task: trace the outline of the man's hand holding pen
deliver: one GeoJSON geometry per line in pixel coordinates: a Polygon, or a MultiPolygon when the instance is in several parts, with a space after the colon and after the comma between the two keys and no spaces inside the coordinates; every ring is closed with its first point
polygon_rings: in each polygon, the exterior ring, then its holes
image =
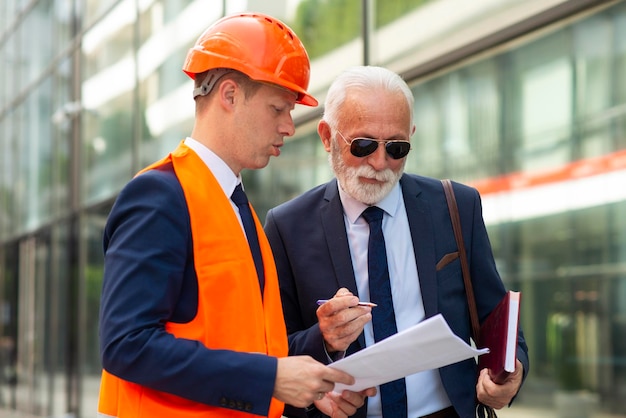
{"type": "Polygon", "coordinates": [[[341,288],[336,293],[333,298],[320,305],[316,312],[320,329],[324,339],[328,353],[339,352],[346,351],[349,345],[358,338],[366,323],[372,319],[371,313],[372,307],[359,304],[359,299],[346,288],[341,288]]]}

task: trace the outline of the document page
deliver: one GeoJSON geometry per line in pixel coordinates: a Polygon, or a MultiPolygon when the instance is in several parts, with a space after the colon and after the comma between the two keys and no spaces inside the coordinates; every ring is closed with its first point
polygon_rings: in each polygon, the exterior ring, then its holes
{"type": "Polygon", "coordinates": [[[355,377],[356,381],[353,385],[336,384],[334,391],[340,393],[345,389],[358,391],[404,377],[425,370],[433,369],[457,362],[476,356],[487,353],[489,349],[475,349],[454,334],[441,314],[438,314],[373,345],[329,365],[329,367],[344,371],[355,377]]]}

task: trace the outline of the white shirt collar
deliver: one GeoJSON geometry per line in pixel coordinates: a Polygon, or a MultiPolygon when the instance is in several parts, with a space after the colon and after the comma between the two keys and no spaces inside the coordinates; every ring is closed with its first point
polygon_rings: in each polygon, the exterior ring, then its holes
{"type": "MultiPolygon", "coordinates": [[[[344,212],[350,222],[354,224],[368,205],[356,200],[343,190],[338,181],[339,193],[344,212]]],[[[379,207],[385,211],[388,215],[394,217],[399,207],[399,201],[402,197],[401,190],[398,182],[385,197],[381,201],[376,203],[375,206],[379,207]]]]}
{"type": "Polygon", "coordinates": [[[196,140],[188,136],[183,142],[198,155],[207,166],[215,177],[226,195],[226,196],[230,197],[238,184],[242,182],[241,175],[235,176],[233,172],[227,164],[216,154],[203,144],[196,140]]]}

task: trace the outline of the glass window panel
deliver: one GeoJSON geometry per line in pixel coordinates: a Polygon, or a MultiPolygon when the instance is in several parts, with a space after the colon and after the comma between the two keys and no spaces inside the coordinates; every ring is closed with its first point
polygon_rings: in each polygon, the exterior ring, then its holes
{"type": "MultiPolygon", "coordinates": [[[[361,21],[362,11],[361,6],[363,2],[359,0],[327,1],[318,0],[304,0],[299,3],[292,18],[287,18],[286,22],[295,32],[301,40],[311,59],[311,78],[308,91],[315,97],[322,100],[330,84],[344,68],[354,65],[359,65],[363,63],[363,46],[361,40],[362,26],[361,21]]],[[[310,113],[311,109],[297,109],[295,113],[306,112],[310,113]]]]}
{"type": "Polygon", "coordinates": [[[102,20],[86,33],[82,49],[86,69],[85,80],[82,85],[83,111],[83,141],[82,194],[84,202],[94,202],[109,197],[122,187],[135,171],[133,148],[135,132],[133,107],[136,67],[133,51],[133,27],[135,8],[129,8],[127,2],[120,2],[120,8],[102,20]],[[113,19],[116,15],[120,19],[113,19]]]}
{"type": "Polygon", "coordinates": [[[104,260],[102,242],[102,232],[111,207],[110,202],[89,211],[86,217],[80,239],[84,244],[86,258],[83,288],[84,292],[81,302],[84,320],[80,323],[82,328],[80,333],[81,345],[84,349],[83,363],[79,366],[83,372],[81,379],[83,383],[81,406],[85,416],[89,416],[91,412],[97,410],[97,405],[101,372],[98,331],[99,327],[99,318],[100,296],[102,284],[104,260]]]}
{"type": "Polygon", "coordinates": [[[25,107],[23,104],[16,107],[13,113],[11,133],[14,137],[9,139],[11,143],[11,153],[14,159],[13,163],[15,167],[12,171],[13,177],[13,182],[11,187],[13,191],[13,201],[9,203],[12,207],[12,221],[14,224],[14,231],[18,231],[26,229],[26,225],[27,215],[30,209],[27,206],[27,193],[28,181],[30,176],[27,172],[28,164],[28,142],[22,140],[24,127],[27,123],[25,121],[25,107]]]}
{"type": "MultiPolygon", "coordinates": [[[[626,322],[623,318],[626,307],[623,296],[626,284],[625,255],[626,223],[619,214],[626,209],[626,204],[621,203],[524,221],[516,224],[490,227],[490,236],[499,237],[506,233],[509,249],[502,247],[503,242],[498,238],[491,240],[495,253],[507,258],[503,261],[509,268],[502,270],[505,280],[510,287],[519,288],[533,299],[533,309],[522,310],[522,319],[531,349],[536,379],[553,379],[560,390],[584,390],[590,393],[614,394],[624,376],[618,365],[625,348],[622,337],[626,322]]],[[[616,409],[617,397],[605,404],[607,410],[616,409]]],[[[525,391],[532,396],[533,382],[525,391]]]]}
{"type": "Polygon", "coordinates": [[[119,19],[125,16],[123,11],[133,7],[134,0],[82,0],[80,3],[82,7],[81,11],[84,15],[85,23],[90,24],[104,16],[111,11],[112,6],[116,3],[119,3],[117,10],[122,10],[116,19],[119,19]]]}
{"type": "Polygon", "coordinates": [[[462,77],[462,73],[453,73],[446,77],[443,85],[441,106],[442,116],[446,122],[443,126],[443,155],[449,163],[448,168],[449,175],[459,180],[463,180],[467,165],[472,165],[472,157],[469,151],[468,112],[468,102],[465,81],[462,77]]]}
{"type": "Polygon", "coordinates": [[[572,134],[573,126],[573,71],[570,57],[563,51],[569,51],[569,42],[565,36],[565,32],[561,31],[528,45],[513,53],[512,57],[515,64],[516,77],[512,80],[520,84],[515,87],[519,97],[519,150],[517,156],[519,167],[524,171],[540,170],[561,165],[571,160],[571,145],[568,141],[572,134]]]}
{"type": "Polygon", "coordinates": [[[576,61],[575,65],[577,88],[577,108],[578,118],[581,122],[580,143],[580,157],[595,157],[611,151],[613,146],[610,124],[606,119],[607,110],[612,106],[612,53],[613,49],[610,16],[602,14],[581,22],[573,27],[574,47],[576,51],[576,61]]]}
{"type": "MultiPolygon", "coordinates": [[[[121,7],[119,19],[116,14],[107,15],[107,18],[100,21],[85,33],[82,45],[84,56],[84,62],[86,73],[86,81],[90,81],[91,77],[98,75],[106,80],[110,88],[115,88],[117,84],[123,84],[124,79],[132,79],[134,66],[128,62],[133,44],[133,25],[135,17],[135,8],[121,7]],[[115,67],[121,77],[116,81],[111,74],[103,74],[104,70],[111,70],[115,67]]],[[[123,5],[128,6],[129,1],[123,1],[123,5]]]]}
{"type": "Polygon", "coordinates": [[[6,43],[2,49],[4,56],[5,65],[3,69],[4,88],[6,103],[11,100],[15,99],[18,89],[18,76],[24,68],[23,66],[24,62],[19,46],[21,37],[19,32],[16,32],[9,36],[8,37],[6,43]]]}
{"type": "Polygon", "coordinates": [[[7,237],[16,225],[15,211],[16,205],[16,192],[14,183],[16,166],[16,158],[14,145],[16,144],[17,137],[14,133],[15,126],[14,119],[15,112],[8,111],[0,122],[0,133],[2,140],[0,143],[0,237],[7,237]]]}
{"type": "Polygon", "coordinates": [[[451,157],[464,156],[469,152],[468,146],[467,123],[468,121],[466,104],[468,100],[463,87],[462,73],[453,73],[446,77],[442,100],[442,108],[443,116],[448,122],[444,127],[444,136],[443,140],[444,152],[451,157]]]}
{"type": "Polygon", "coordinates": [[[501,94],[499,90],[496,59],[492,59],[470,66],[467,70],[467,95],[469,150],[473,155],[474,163],[465,174],[465,179],[478,179],[496,175],[500,173],[500,164],[501,152],[500,123],[502,116],[501,94]]]}
{"type": "Polygon", "coordinates": [[[53,215],[52,204],[55,192],[52,182],[52,154],[51,149],[52,143],[50,114],[52,113],[50,105],[52,101],[52,81],[48,76],[37,86],[37,94],[29,95],[25,102],[22,132],[23,132],[24,144],[21,148],[23,153],[20,157],[22,162],[21,171],[24,177],[23,226],[28,229],[36,228],[53,215]]]}
{"type": "Polygon", "coordinates": [[[611,41],[612,29],[609,15],[601,14],[581,22],[573,27],[573,46],[576,52],[575,62],[577,74],[578,111],[580,117],[588,117],[599,111],[603,110],[610,106],[611,57],[613,45],[611,41]]]}
{"type": "Polygon", "coordinates": [[[613,52],[614,66],[612,82],[612,91],[614,95],[614,107],[615,118],[613,127],[614,131],[614,149],[626,149],[626,77],[623,76],[626,74],[626,4],[621,4],[612,9],[610,14],[613,16],[613,21],[614,33],[613,37],[615,47],[613,52]]]}
{"type": "Polygon", "coordinates": [[[375,9],[373,12],[375,15],[375,27],[379,28],[404,16],[415,9],[423,6],[433,0],[397,0],[392,2],[381,0],[377,0],[373,2],[375,9]]]}
{"type": "MultiPolygon", "coordinates": [[[[494,179],[498,174],[514,173],[521,170],[531,176],[566,167],[571,161],[610,153],[624,148],[624,128],[625,100],[621,88],[624,84],[625,32],[624,5],[620,4],[597,16],[547,34],[480,62],[466,65],[413,87],[416,99],[415,120],[417,128],[406,169],[437,177],[494,179]]],[[[605,203],[585,209],[564,209],[555,215],[493,225],[489,229],[498,266],[508,287],[521,290],[536,309],[521,310],[535,372],[529,379],[519,400],[523,405],[534,404],[538,400],[556,410],[560,408],[556,402],[563,390],[582,390],[598,409],[619,414],[625,412],[617,394],[623,391],[624,371],[620,365],[626,349],[623,336],[626,328],[624,298],[626,290],[625,248],[624,203],[605,203]],[[554,391],[544,392],[547,383],[556,387],[554,391]]],[[[568,183],[549,183],[560,192],[568,183]]],[[[490,205],[494,195],[486,194],[482,200],[490,205]]],[[[512,205],[515,200],[510,198],[502,205],[512,205]]],[[[517,185],[510,183],[515,195],[517,185]]]]}
{"type": "Polygon", "coordinates": [[[15,407],[17,402],[16,390],[17,386],[17,354],[18,320],[18,251],[16,243],[8,243],[0,247],[0,362],[1,366],[0,371],[0,408],[15,407]]]}
{"type": "Polygon", "coordinates": [[[9,236],[20,228],[22,208],[23,180],[21,176],[19,155],[20,147],[24,145],[23,136],[19,129],[23,126],[20,122],[23,110],[17,101],[19,89],[19,79],[24,69],[22,55],[18,47],[21,37],[19,30],[7,37],[1,49],[4,66],[0,74],[1,85],[0,94],[3,114],[0,123],[3,127],[1,164],[0,169],[2,173],[2,213],[0,217],[0,232],[4,238],[9,236]]]}
{"type": "Polygon", "coordinates": [[[10,24],[12,19],[10,17],[14,15],[12,10],[13,4],[13,0],[6,0],[0,3],[0,33],[4,33],[10,24]]]}
{"type": "Polygon", "coordinates": [[[221,7],[206,8],[206,20],[194,25],[189,29],[189,21],[185,18],[199,6],[197,2],[182,10],[178,10],[179,14],[171,14],[167,11],[176,7],[182,8],[182,4],[172,4],[166,1],[155,1],[147,8],[141,10],[140,22],[145,22],[141,35],[138,64],[140,83],[138,91],[139,95],[139,134],[140,140],[139,155],[140,167],[145,166],[167,154],[185,137],[191,133],[194,115],[194,103],[191,92],[193,88],[193,81],[185,75],[182,68],[188,49],[192,47],[198,37],[212,21],[217,20],[221,15],[221,7]]]}
{"type": "Polygon", "coordinates": [[[328,154],[323,147],[315,128],[316,124],[310,124],[299,128],[297,137],[285,140],[285,144],[281,149],[281,157],[270,159],[270,164],[262,170],[247,170],[243,172],[246,188],[250,183],[251,189],[249,197],[260,217],[264,219],[266,212],[277,204],[288,200],[313,187],[329,180],[333,177],[328,161],[328,154]]]}
{"type": "Polygon", "coordinates": [[[437,13],[437,9],[429,6],[438,2],[431,0],[399,0],[395,1],[377,0],[369,0],[361,3],[369,5],[368,15],[370,22],[368,22],[369,32],[369,63],[376,65],[390,65],[396,67],[405,57],[418,55],[420,51],[428,49],[433,42],[440,42],[441,31],[457,19],[441,19],[441,14],[437,13]],[[429,39],[429,34],[436,34],[437,40],[429,39]],[[415,30],[426,25],[428,30],[415,30]]]}
{"type": "Polygon", "coordinates": [[[109,197],[122,188],[135,172],[133,161],[133,128],[132,95],[129,91],[101,106],[95,111],[86,111],[84,118],[83,153],[84,164],[82,172],[83,201],[88,202],[97,202],[109,197]]]}
{"type": "Polygon", "coordinates": [[[49,316],[49,305],[46,296],[49,290],[50,281],[48,275],[50,270],[49,245],[49,236],[35,236],[20,242],[19,257],[19,286],[18,315],[20,319],[18,326],[17,355],[18,385],[16,394],[18,410],[37,415],[48,415],[50,402],[46,369],[46,357],[49,332],[47,320],[49,316]]]}
{"type": "Polygon", "coordinates": [[[76,116],[68,113],[67,103],[71,102],[70,93],[72,86],[72,62],[71,57],[61,59],[52,76],[54,89],[52,98],[53,104],[52,114],[50,117],[52,126],[51,163],[51,216],[60,216],[71,211],[70,192],[70,182],[69,178],[71,167],[70,160],[71,156],[72,122],[76,116]]]}
{"type": "Polygon", "coordinates": [[[442,114],[439,110],[439,86],[441,82],[437,80],[418,85],[412,90],[415,98],[414,113],[414,121],[416,129],[411,141],[412,149],[408,156],[406,170],[436,177],[441,177],[445,168],[443,152],[443,128],[444,120],[442,114]]]}
{"type": "Polygon", "coordinates": [[[362,1],[358,0],[328,1],[314,0],[303,0],[298,4],[293,21],[290,25],[302,41],[312,59],[320,57],[356,38],[360,35],[362,28],[361,21],[362,11],[361,7],[362,1]]]}
{"type": "Polygon", "coordinates": [[[559,61],[554,61],[526,71],[521,76],[521,110],[522,114],[520,158],[522,168],[529,171],[545,168],[569,161],[569,153],[567,148],[562,147],[569,136],[572,125],[572,71],[568,60],[564,59],[559,61]]]}
{"type": "Polygon", "coordinates": [[[69,409],[67,392],[69,375],[68,371],[72,369],[74,365],[68,363],[68,353],[72,348],[71,342],[72,330],[68,325],[72,323],[76,316],[70,310],[75,304],[71,299],[72,289],[71,276],[74,269],[70,262],[71,242],[69,235],[69,228],[67,222],[62,222],[53,226],[51,237],[51,255],[50,275],[48,279],[50,283],[47,296],[50,308],[47,323],[48,340],[47,367],[51,395],[49,411],[50,416],[63,416],[69,409]]]}
{"type": "Polygon", "coordinates": [[[501,109],[496,63],[494,59],[490,59],[451,74],[420,84],[414,88],[416,133],[413,138],[412,150],[407,163],[407,169],[436,177],[450,176],[462,182],[495,174],[498,169],[501,109]]]}
{"type": "Polygon", "coordinates": [[[54,23],[53,27],[54,35],[54,44],[53,55],[57,54],[70,43],[71,38],[73,34],[73,22],[75,21],[76,15],[75,2],[64,0],[53,0],[52,10],[51,12],[54,17],[54,23]]]}
{"type": "Polygon", "coordinates": [[[30,98],[21,106],[20,119],[22,138],[27,138],[27,141],[21,141],[19,155],[21,179],[19,181],[20,186],[21,230],[33,229],[36,225],[37,217],[37,193],[39,189],[38,162],[38,137],[31,127],[30,119],[34,117],[34,125],[37,126],[41,121],[36,119],[36,113],[32,111],[36,104],[36,100],[34,96],[30,96],[30,98]]]}
{"type": "MultiPolygon", "coordinates": [[[[615,7],[613,12],[611,13],[613,17],[615,51],[616,68],[615,75],[622,75],[626,73],[626,3],[615,7]]],[[[624,77],[617,76],[615,80],[617,84],[617,96],[620,103],[626,102],[626,81],[624,77]]]]}
{"type": "Polygon", "coordinates": [[[23,73],[22,86],[28,85],[38,78],[43,70],[51,63],[55,49],[53,45],[54,37],[52,36],[54,23],[54,20],[49,17],[53,14],[52,8],[55,3],[48,1],[38,1],[33,9],[29,11],[19,29],[25,42],[21,47],[22,51],[21,55],[25,69],[23,73]],[[27,46],[31,44],[36,40],[37,44],[37,52],[33,54],[33,50],[27,46]]]}

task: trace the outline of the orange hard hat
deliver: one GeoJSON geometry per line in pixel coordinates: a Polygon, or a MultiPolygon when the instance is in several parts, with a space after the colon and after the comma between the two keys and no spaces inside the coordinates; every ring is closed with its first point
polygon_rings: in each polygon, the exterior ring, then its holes
{"type": "Polygon", "coordinates": [[[182,70],[194,80],[197,73],[219,68],[227,68],[239,71],[256,81],[269,82],[298,93],[297,103],[317,107],[318,101],[306,92],[310,77],[310,64],[307,52],[296,34],[280,20],[261,13],[240,13],[221,18],[208,28],[198,39],[194,47],[189,50],[182,70]]]}

